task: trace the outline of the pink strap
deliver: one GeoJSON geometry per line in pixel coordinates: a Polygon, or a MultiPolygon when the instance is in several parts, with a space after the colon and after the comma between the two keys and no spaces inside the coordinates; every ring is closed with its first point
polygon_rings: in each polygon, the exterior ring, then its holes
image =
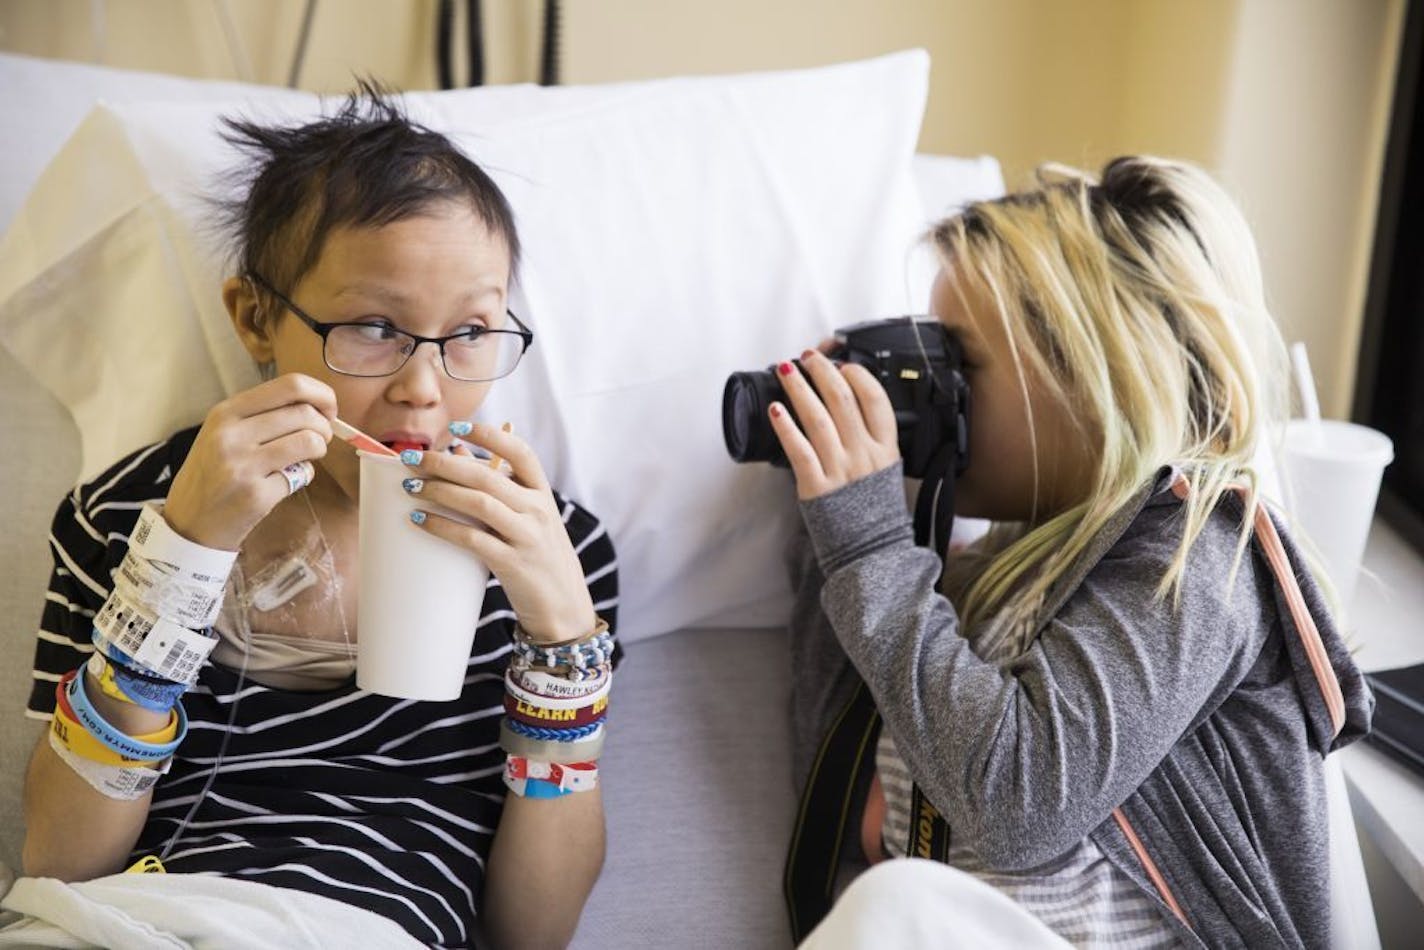
{"type": "MultiPolygon", "coordinates": [[[[1258,504],[1255,511],[1254,527],[1258,541],[1282,591],[1331,718],[1335,735],[1339,734],[1345,724],[1345,704],[1341,688],[1314,620],[1309,611],[1277,530],[1264,504],[1258,504]]],[[[1190,482],[1180,473],[1171,488],[1179,498],[1185,499],[1190,492],[1190,482]]],[[[1234,485],[1230,488],[1237,492],[1245,503],[1248,492],[1246,486],[1234,485]]]]}
{"type": "MultiPolygon", "coordinates": [[[[1332,720],[1335,735],[1339,734],[1345,722],[1345,705],[1340,685],[1331,665],[1317,626],[1309,611],[1298,582],[1292,570],[1279,534],[1264,504],[1257,504],[1253,527],[1263,552],[1284,595],[1293,621],[1306,653],[1332,720]]],[[[1118,807],[1112,814],[1149,878],[1173,913],[1185,924],[1190,927],[1183,911],[1168,887],[1164,878],[1122,811],[1118,807]]],[[[1190,493],[1190,481],[1180,472],[1172,487],[1173,492],[1184,501],[1190,493]]],[[[1244,505],[1249,494],[1246,486],[1234,485],[1230,489],[1238,493],[1244,505]]]]}
{"type": "Polygon", "coordinates": [[[1142,864],[1146,873],[1171,911],[1187,928],[1192,927],[1168,886],[1164,878],[1120,808],[1111,813],[1142,864]]]}

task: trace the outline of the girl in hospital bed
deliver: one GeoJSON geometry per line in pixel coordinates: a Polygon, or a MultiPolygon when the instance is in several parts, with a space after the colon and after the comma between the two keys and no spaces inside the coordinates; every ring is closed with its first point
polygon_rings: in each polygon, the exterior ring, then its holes
{"type": "Polygon", "coordinates": [[[602,746],[617,588],[613,546],[593,515],[552,491],[530,446],[506,430],[468,423],[496,380],[513,372],[534,336],[506,307],[520,247],[510,206],[493,181],[444,137],[414,124],[381,91],[365,85],[334,114],[302,126],[270,127],[229,119],[227,137],[252,160],[244,198],[229,209],[240,265],[220,289],[234,327],[266,381],[215,406],[200,425],[127,457],[64,500],[52,524],[55,562],[35,656],[31,713],[53,719],[26,776],[26,873],[80,882],[124,870],[141,859],[172,874],[213,875],[285,889],[280,899],[339,907],[378,946],[382,927],[424,945],[469,945],[478,925],[499,947],[566,943],[604,858],[604,824],[595,764],[602,746]],[[493,569],[460,697],[447,704],[391,699],[355,686],[358,461],[352,446],[332,436],[338,418],[402,454],[408,493],[488,526],[481,531],[419,508],[405,527],[472,551],[493,569]],[[165,654],[143,641],[161,634],[183,649],[165,654]],[[471,451],[505,460],[505,472],[471,451]]]}
{"type": "MultiPolygon", "coordinates": [[[[1373,702],[1299,549],[1260,498],[1251,460],[1288,399],[1279,335],[1265,306],[1255,246],[1237,209],[1203,172],[1174,162],[1130,157],[1108,163],[1099,179],[1047,169],[1034,190],[969,206],[931,232],[941,269],[931,291],[933,314],[961,341],[971,398],[968,467],[956,482],[955,513],[992,521],[985,537],[944,557],[914,544],[902,486],[895,420],[884,392],[868,372],[813,352],[778,367],[789,405],[772,404],[769,418],[794,472],[807,534],[792,554],[798,601],[792,627],[798,776],[807,783],[787,873],[788,898],[798,938],[817,924],[855,863],[847,858],[929,857],[992,885],[1033,915],[1047,939],[1083,946],[1320,946],[1328,941],[1328,872],[1322,756],[1366,732],[1373,702]]],[[[955,932],[954,907],[902,899],[893,909],[955,932]]],[[[834,938],[839,907],[818,934],[834,938]]]]}

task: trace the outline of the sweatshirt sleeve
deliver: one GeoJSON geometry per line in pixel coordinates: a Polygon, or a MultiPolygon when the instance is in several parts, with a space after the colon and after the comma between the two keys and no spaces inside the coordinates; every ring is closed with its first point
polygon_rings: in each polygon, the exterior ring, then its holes
{"type": "Polygon", "coordinates": [[[1251,557],[1243,559],[1232,598],[1225,597],[1224,584],[1235,534],[1223,524],[1204,532],[1192,551],[1179,612],[1153,595],[1181,535],[1175,505],[1151,505],[1084,580],[1023,655],[1002,666],[982,661],[961,635],[955,608],[936,591],[942,563],[931,551],[915,546],[896,465],[801,506],[825,581],[820,600],[841,645],[866,682],[911,774],[953,829],[989,866],[1005,870],[1032,868],[1061,854],[1101,823],[1151,772],[1191,725],[1217,706],[1248,670],[1268,626],[1251,557]]]}

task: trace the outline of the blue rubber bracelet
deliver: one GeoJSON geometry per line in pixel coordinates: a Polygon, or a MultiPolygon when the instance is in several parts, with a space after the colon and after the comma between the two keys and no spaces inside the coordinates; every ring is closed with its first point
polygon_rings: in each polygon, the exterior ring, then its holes
{"type": "Polygon", "coordinates": [[[156,712],[166,712],[173,708],[188,688],[187,684],[156,678],[131,669],[119,662],[109,659],[109,665],[113,672],[114,685],[138,706],[156,712]]]}
{"type": "Polygon", "coordinates": [[[565,729],[558,729],[530,726],[506,716],[505,723],[511,732],[534,739],[563,742],[574,742],[590,736],[605,724],[606,717],[582,726],[565,729]]]}
{"type": "Polygon", "coordinates": [[[175,751],[186,736],[188,725],[187,716],[180,701],[173,708],[178,718],[178,731],[174,739],[167,743],[157,744],[140,742],[111,725],[95,708],[87,695],[85,686],[86,674],[82,668],[70,681],[66,688],[66,695],[78,722],[97,739],[114,751],[127,758],[148,761],[155,761],[167,758],[175,751]]]}

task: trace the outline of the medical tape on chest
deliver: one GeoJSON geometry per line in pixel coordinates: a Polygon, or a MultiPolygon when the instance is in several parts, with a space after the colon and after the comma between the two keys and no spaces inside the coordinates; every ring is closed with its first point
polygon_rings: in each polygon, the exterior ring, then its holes
{"type": "Polygon", "coordinates": [[[163,618],[153,616],[116,588],[95,617],[94,632],[98,647],[111,646],[121,652],[121,656],[108,655],[117,662],[131,661],[142,670],[160,678],[191,685],[196,679],[199,669],[218,641],[204,631],[190,629],[163,618]]]}

